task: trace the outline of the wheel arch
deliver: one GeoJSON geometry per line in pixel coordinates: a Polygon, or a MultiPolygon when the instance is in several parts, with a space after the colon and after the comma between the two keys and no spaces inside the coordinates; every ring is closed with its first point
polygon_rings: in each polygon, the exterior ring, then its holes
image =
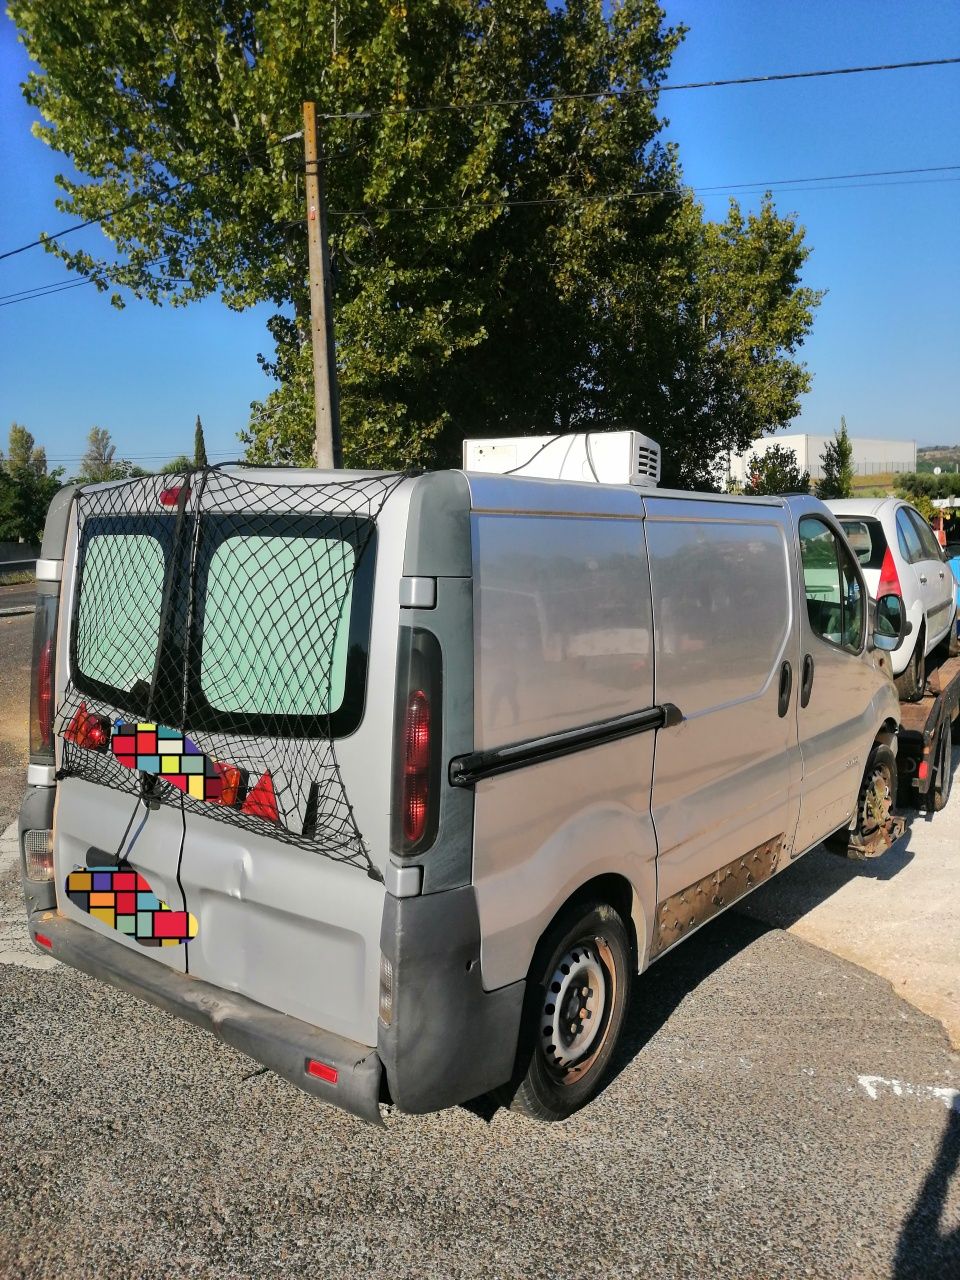
{"type": "Polygon", "coordinates": [[[616,910],[622,919],[628,935],[635,970],[639,971],[646,949],[646,922],[636,889],[627,877],[617,872],[604,872],[583,882],[561,903],[540,934],[530,963],[534,965],[544,939],[550,934],[560,916],[573,905],[591,902],[602,902],[616,910]]]}

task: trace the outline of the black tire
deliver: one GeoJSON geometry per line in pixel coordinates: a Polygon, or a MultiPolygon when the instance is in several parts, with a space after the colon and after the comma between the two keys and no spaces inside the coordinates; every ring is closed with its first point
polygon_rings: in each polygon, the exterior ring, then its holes
{"type": "Polygon", "coordinates": [[[934,777],[926,797],[926,807],[929,812],[939,812],[945,808],[949,800],[952,784],[953,750],[953,737],[949,724],[945,721],[940,732],[934,757],[934,777]]]}
{"type": "Polygon", "coordinates": [[[626,927],[619,913],[604,902],[573,902],[564,909],[538,946],[527,983],[517,1067],[512,1083],[499,1093],[503,1102],[532,1119],[549,1122],[563,1120],[588,1103],[602,1087],[620,1037],[629,1002],[634,966],[626,927]],[[564,1043],[567,1026],[581,1028],[564,1043]],[[560,1002],[549,997],[559,994],[560,1002]]]}
{"type": "Polygon", "coordinates": [[[900,700],[910,702],[916,702],[922,699],[926,681],[925,658],[924,652],[925,642],[925,634],[921,631],[917,638],[913,654],[907,667],[900,675],[893,678],[900,700]]]}

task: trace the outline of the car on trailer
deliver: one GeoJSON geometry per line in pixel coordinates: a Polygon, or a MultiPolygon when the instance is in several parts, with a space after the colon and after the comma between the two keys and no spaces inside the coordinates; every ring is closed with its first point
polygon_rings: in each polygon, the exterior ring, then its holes
{"type": "Polygon", "coordinates": [[[827,505],[840,523],[858,560],[872,598],[878,599],[889,594],[903,597],[909,630],[903,645],[892,655],[892,668],[899,695],[905,701],[918,700],[923,696],[927,660],[942,642],[956,639],[957,598],[954,577],[933,530],[914,507],[898,498],[871,499],[852,498],[827,501],[827,505]]]}

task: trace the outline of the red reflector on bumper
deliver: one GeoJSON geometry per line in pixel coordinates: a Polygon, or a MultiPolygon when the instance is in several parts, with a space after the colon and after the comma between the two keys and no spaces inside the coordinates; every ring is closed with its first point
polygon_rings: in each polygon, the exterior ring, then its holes
{"type": "Polygon", "coordinates": [[[920,761],[917,772],[919,780],[926,780],[929,773],[929,766],[927,761],[920,761]]]}
{"type": "Polygon", "coordinates": [[[37,932],[34,937],[34,939],[37,944],[48,949],[52,949],[52,941],[46,936],[37,932]]]}
{"type": "Polygon", "coordinates": [[[306,1073],[335,1085],[338,1080],[338,1073],[337,1069],[325,1063],[315,1060],[308,1060],[306,1066],[306,1073]]]}

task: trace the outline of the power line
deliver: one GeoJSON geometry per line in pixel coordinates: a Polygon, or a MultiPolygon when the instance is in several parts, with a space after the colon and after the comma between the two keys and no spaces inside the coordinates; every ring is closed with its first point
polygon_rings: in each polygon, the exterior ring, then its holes
{"type": "Polygon", "coordinates": [[[358,120],[393,115],[405,115],[452,111],[484,110],[493,108],[573,101],[592,101],[608,98],[620,99],[672,91],[691,90],[788,81],[960,64],[960,57],[946,58],[774,74],[642,87],[635,89],[610,88],[602,91],[577,93],[559,93],[490,100],[477,100],[460,103],[442,103],[419,106],[389,107],[323,114],[320,118],[328,120],[358,120]]]}
{"type": "Polygon", "coordinates": [[[908,185],[929,185],[960,180],[956,178],[941,178],[877,182],[847,181],[835,186],[798,186],[789,184],[806,183],[828,183],[843,179],[868,178],[885,174],[920,174],[960,170],[960,164],[925,168],[857,173],[772,181],[674,189],[656,189],[511,200],[478,197],[474,199],[448,204],[405,206],[371,206],[365,209],[343,210],[329,210],[331,216],[364,216],[374,213],[413,213],[452,212],[465,208],[497,209],[628,201],[650,198],[682,197],[686,191],[702,194],[725,192],[737,193],[748,187],[763,189],[788,186],[788,191],[843,190],[864,187],[878,187],[908,185]]]}
{"type": "MultiPolygon", "coordinates": [[[[477,198],[449,204],[406,206],[371,206],[366,209],[329,211],[331,216],[358,217],[372,213],[411,214],[457,211],[464,208],[488,208],[493,209],[552,206],[585,203],[629,201],[647,198],[682,197],[684,190],[704,194],[749,192],[748,188],[761,189],[786,188],[790,191],[804,192],[909,185],[929,185],[960,181],[956,178],[922,178],[915,181],[854,181],[858,179],[891,178],[959,172],[960,164],[943,165],[875,171],[863,171],[778,180],[742,182],[680,189],[661,189],[510,200],[477,198]],[[810,183],[835,185],[803,186],[810,183]]],[[[0,308],[95,283],[94,276],[77,281],[56,282],[0,296],[0,308]]],[[[170,260],[161,258],[144,263],[143,267],[151,267],[170,260]]],[[[106,281],[110,287],[134,287],[115,281],[106,281]]]]}

